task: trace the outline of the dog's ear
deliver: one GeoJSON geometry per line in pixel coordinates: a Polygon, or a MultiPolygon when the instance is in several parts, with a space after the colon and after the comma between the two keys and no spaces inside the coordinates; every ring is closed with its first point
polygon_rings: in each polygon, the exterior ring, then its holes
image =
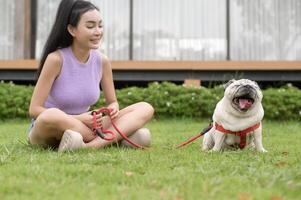
{"type": "Polygon", "coordinates": [[[224,89],[225,89],[231,84],[237,80],[234,79],[229,80],[225,85],[224,83],[224,89]]]}
{"type": "Polygon", "coordinates": [[[260,88],[259,84],[255,81],[253,81],[254,84],[259,88],[260,88]]]}

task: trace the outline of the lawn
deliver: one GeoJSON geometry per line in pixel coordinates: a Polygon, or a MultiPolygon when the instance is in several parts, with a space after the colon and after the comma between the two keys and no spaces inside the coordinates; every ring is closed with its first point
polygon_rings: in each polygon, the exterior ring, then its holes
{"type": "Polygon", "coordinates": [[[201,139],[186,147],[176,150],[172,147],[195,134],[208,124],[206,120],[184,119],[163,119],[161,120],[154,120],[146,126],[151,129],[153,136],[152,148],[145,150],[138,150],[114,147],[97,150],[83,150],[62,154],[49,150],[45,150],[27,145],[26,130],[30,120],[17,120],[1,122],[0,127],[0,199],[65,199],[174,199],[237,199],[241,200],[266,199],[301,199],[301,124],[297,122],[277,122],[263,121],[263,145],[269,152],[265,154],[258,153],[251,149],[246,149],[242,151],[229,151],[221,153],[203,153],[199,147],[201,139]]]}

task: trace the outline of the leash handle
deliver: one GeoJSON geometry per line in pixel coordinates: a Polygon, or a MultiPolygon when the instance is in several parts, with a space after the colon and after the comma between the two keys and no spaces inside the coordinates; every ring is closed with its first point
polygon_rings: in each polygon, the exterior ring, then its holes
{"type": "Polygon", "coordinates": [[[100,113],[106,113],[101,111],[107,111],[105,112],[109,111],[110,112],[109,108],[108,110],[101,109],[103,110],[93,111],[92,110],[91,114],[93,117],[93,126],[92,130],[94,133],[95,134],[99,136],[100,137],[105,140],[110,141],[114,140],[116,137],[115,133],[112,131],[108,130],[104,130],[103,127],[99,128],[97,124],[97,122],[96,115],[100,113]],[[110,135],[111,136],[106,136],[106,135],[110,135]]]}
{"type": "Polygon", "coordinates": [[[146,149],[146,148],[140,145],[133,142],[120,130],[118,128],[113,121],[110,115],[111,110],[105,107],[103,107],[98,110],[90,112],[93,116],[93,127],[92,131],[100,137],[105,140],[110,141],[115,139],[116,138],[116,134],[112,131],[103,129],[103,127],[99,128],[97,125],[96,115],[100,113],[102,113],[109,116],[111,123],[115,130],[119,133],[121,137],[131,144],[133,146],[137,148],[146,149]],[[110,137],[106,137],[105,134],[108,134],[112,136],[110,137]]]}

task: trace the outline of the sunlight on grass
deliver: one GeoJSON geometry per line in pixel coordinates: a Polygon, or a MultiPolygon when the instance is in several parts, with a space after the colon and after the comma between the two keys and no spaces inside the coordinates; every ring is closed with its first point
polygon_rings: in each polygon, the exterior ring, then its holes
{"type": "Polygon", "coordinates": [[[301,187],[300,155],[301,151],[299,142],[301,138],[300,130],[301,126],[298,122],[263,122],[263,141],[265,148],[269,151],[266,155],[258,153],[251,149],[240,151],[228,151],[221,153],[202,153],[199,147],[201,139],[181,149],[175,150],[173,146],[198,133],[209,122],[204,120],[182,119],[156,119],[146,126],[151,129],[153,136],[152,148],[145,150],[138,150],[113,147],[97,150],[83,150],[61,154],[51,150],[46,150],[28,145],[26,135],[26,131],[29,121],[12,121],[2,122],[0,126],[0,199],[274,199],[299,199],[301,187]]]}

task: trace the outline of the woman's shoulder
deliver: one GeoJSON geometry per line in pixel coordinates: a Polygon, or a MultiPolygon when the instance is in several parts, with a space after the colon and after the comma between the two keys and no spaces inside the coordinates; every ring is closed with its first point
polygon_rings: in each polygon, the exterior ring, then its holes
{"type": "Polygon", "coordinates": [[[45,61],[44,66],[43,68],[50,73],[57,75],[60,73],[61,68],[63,61],[63,60],[58,50],[48,54],[48,55],[45,61]]]}
{"type": "Polygon", "coordinates": [[[47,61],[53,64],[55,64],[61,66],[63,58],[62,57],[59,51],[60,50],[57,50],[49,54],[48,55],[46,59],[47,61]]]}
{"type": "Polygon", "coordinates": [[[105,66],[110,66],[110,61],[108,57],[109,56],[107,56],[101,52],[99,51],[97,51],[97,53],[101,60],[102,66],[107,67],[105,66]]]}

